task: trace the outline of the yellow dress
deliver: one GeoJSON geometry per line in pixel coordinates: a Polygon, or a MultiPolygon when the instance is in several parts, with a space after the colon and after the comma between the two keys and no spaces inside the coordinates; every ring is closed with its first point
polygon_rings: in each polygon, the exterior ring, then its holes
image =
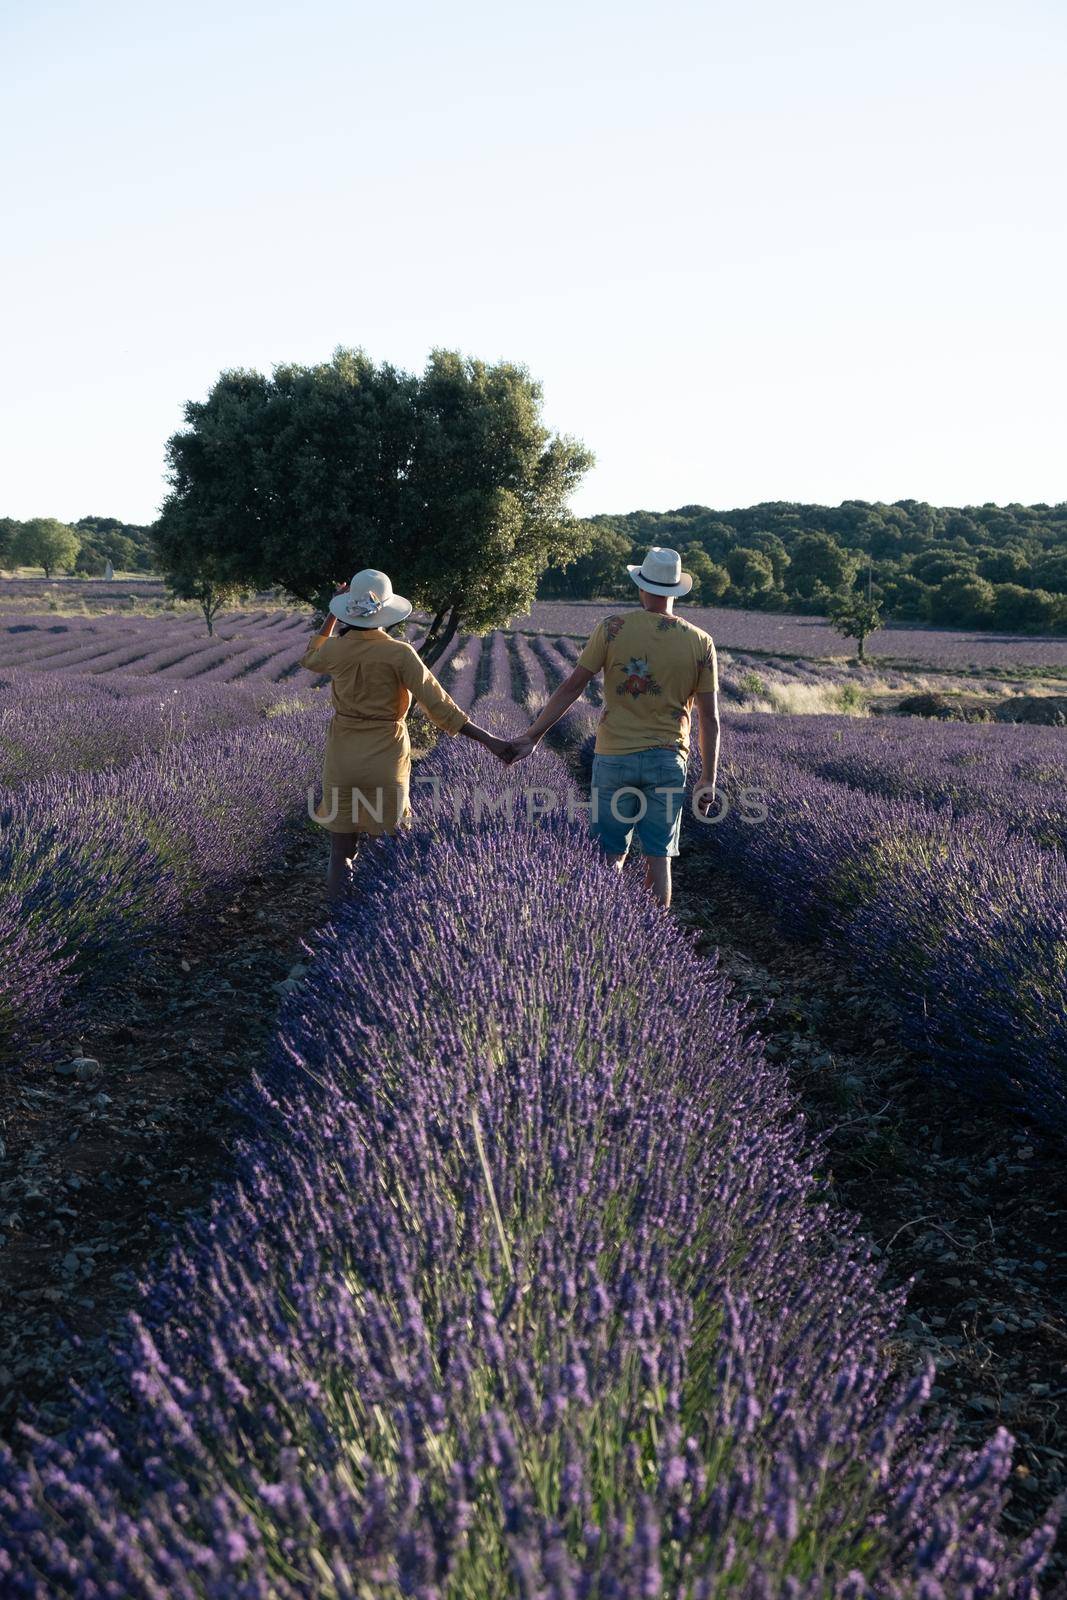
{"type": "Polygon", "coordinates": [[[414,698],[440,730],[455,736],[470,718],[447,694],[410,645],[376,629],[353,628],[342,635],[316,636],[299,665],[330,678],[334,712],[327,738],[323,770],[323,796],[314,818],[331,832],[392,833],[409,817],[410,743],[405,720],[414,698]]]}

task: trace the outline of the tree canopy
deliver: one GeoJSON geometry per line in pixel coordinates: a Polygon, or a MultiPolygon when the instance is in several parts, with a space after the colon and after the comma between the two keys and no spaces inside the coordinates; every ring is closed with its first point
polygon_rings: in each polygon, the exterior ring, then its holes
{"type": "Polygon", "coordinates": [[[295,598],[323,608],[339,582],[364,567],[384,568],[396,587],[432,618],[422,653],[433,661],[458,628],[483,632],[529,606],[545,569],[578,553],[583,535],[565,503],[593,459],[582,444],[566,436],[551,435],[541,420],[542,389],[519,364],[489,364],[443,349],[434,350],[421,377],[373,363],[363,351],[338,348],[329,362],[317,366],[279,365],[270,377],[253,371],[223,372],[206,399],[185,406],[186,427],[167,444],[171,488],[155,533],[160,568],[187,580],[202,573],[219,585],[281,589],[295,598]]]}
{"type": "Polygon", "coordinates": [[[14,537],[11,557],[15,565],[42,566],[47,579],[58,569],[71,570],[76,562],[80,547],[79,537],[73,528],[52,517],[36,517],[22,523],[14,537]]]}
{"type": "Polygon", "coordinates": [[[85,516],[72,525],[82,541],[75,570],[90,576],[102,576],[109,560],[118,571],[151,573],[154,566],[153,528],[149,525],[130,524],[113,517],[85,516]]]}

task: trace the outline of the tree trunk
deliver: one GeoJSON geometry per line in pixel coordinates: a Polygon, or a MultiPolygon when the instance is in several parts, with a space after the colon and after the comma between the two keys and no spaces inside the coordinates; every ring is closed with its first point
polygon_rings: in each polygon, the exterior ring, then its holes
{"type": "Polygon", "coordinates": [[[446,608],[442,607],[434,616],[423,640],[420,651],[428,651],[432,649],[436,640],[446,608]]]}
{"type": "Polygon", "coordinates": [[[858,638],[858,659],[862,662],[865,658],[864,649],[866,634],[860,634],[858,638]]]}
{"type": "Polygon", "coordinates": [[[432,667],[450,643],[456,632],[460,621],[460,615],[458,603],[451,605],[444,631],[435,638],[428,636],[419,653],[426,667],[432,667]]]}

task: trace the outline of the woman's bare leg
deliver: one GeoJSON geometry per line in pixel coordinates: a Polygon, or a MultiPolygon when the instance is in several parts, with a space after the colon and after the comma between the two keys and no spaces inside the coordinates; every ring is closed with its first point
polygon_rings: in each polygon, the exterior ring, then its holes
{"type": "Polygon", "coordinates": [[[349,885],[351,859],[355,856],[358,845],[358,835],[354,832],[330,832],[331,848],[327,876],[327,899],[331,904],[342,900],[349,885]]]}

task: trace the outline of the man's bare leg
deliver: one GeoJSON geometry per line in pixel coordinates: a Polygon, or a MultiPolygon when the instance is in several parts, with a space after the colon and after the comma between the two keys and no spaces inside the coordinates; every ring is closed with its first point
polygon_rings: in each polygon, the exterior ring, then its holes
{"type": "Polygon", "coordinates": [[[351,860],[355,855],[358,844],[358,835],[354,832],[331,832],[330,837],[331,846],[327,877],[327,901],[331,904],[335,904],[343,898],[349,883],[351,860]]]}
{"type": "Polygon", "coordinates": [[[671,869],[671,857],[645,857],[645,887],[650,890],[658,902],[665,908],[670,907],[672,890],[671,869]]]}
{"type": "Polygon", "coordinates": [[[621,873],[626,859],[626,853],[617,855],[607,854],[605,858],[609,865],[611,865],[616,871],[621,873]]]}

